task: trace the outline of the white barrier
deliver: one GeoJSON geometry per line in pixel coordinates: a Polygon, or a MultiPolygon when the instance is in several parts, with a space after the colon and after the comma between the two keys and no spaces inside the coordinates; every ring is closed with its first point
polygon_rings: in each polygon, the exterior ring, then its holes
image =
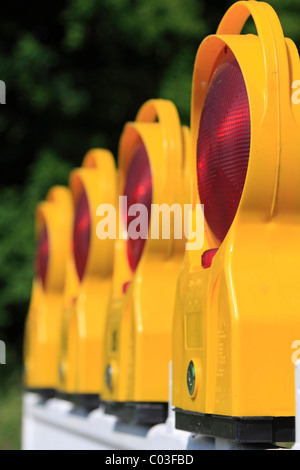
{"type": "MultiPolygon", "coordinates": [[[[199,435],[194,435],[187,432],[175,429],[175,416],[171,406],[169,406],[169,416],[165,423],[152,426],[131,425],[120,421],[114,416],[106,414],[101,406],[97,409],[89,413],[78,410],[72,403],[61,399],[55,398],[44,401],[35,393],[25,393],[23,401],[22,444],[22,450],[171,450],[228,450],[255,449],[255,446],[243,445],[231,442],[225,439],[211,438],[199,435]]],[[[300,451],[300,360],[295,365],[296,420],[296,441],[291,449],[300,451]]]]}

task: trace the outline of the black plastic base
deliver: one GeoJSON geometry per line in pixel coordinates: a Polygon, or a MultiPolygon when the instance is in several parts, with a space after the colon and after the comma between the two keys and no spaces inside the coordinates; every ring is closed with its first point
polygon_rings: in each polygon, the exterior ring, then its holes
{"type": "Polygon", "coordinates": [[[47,400],[55,397],[56,393],[57,392],[53,389],[34,388],[28,387],[24,387],[25,392],[34,393],[40,396],[42,399],[47,400]]]}
{"type": "Polygon", "coordinates": [[[73,403],[76,407],[86,409],[84,410],[91,411],[97,409],[100,405],[100,397],[96,394],[83,394],[67,393],[59,391],[57,391],[55,395],[58,398],[73,403]]]}
{"type": "Polygon", "coordinates": [[[72,397],[72,401],[76,407],[82,408],[89,411],[99,408],[100,404],[100,399],[99,395],[95,394],[73,394],[72,397]]]}
{"type": "Polygon", "coordinates": [[[181,430],[213,437],[219,437],[241,443],[263,444],[268,443],[272,444],[281,443],[293,443],[295,440],[295,417],[237,417],[203,414],[181,410],[175,407],[175,414],[176,428],[181,430]]]}
{"type": "Polygon", "coordinates": [[[116,416],[121,420],[133,424],[137,424],[152,425],[162,423],[166,421],[168,414],[168,403],[157,403],[153,402],[149,403],[143,402],[105,402],[105,413],[116,416]]]}
{"type": "Polygon", "coordinates": [[[65,401],[72,402],[74,401],[74,395],[69,393],[58,391],[56,391],[55,396],[57,398],[65,401]]]}

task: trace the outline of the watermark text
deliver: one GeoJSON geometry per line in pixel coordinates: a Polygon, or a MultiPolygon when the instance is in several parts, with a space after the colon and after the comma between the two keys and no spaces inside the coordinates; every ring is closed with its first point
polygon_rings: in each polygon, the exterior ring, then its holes
{"type": "Polygon", "coordinates": [[[5,365],[6,363],[6,346],[4,342],[2,341],[0,341],[0,365],[5,365]]]}
{"type": "Polygon", "coordinates": [[[129,207],[127,207],[127,196],[119,196],[119,204],[118,217],[115,206],[111,204],[103,204],[99,205],[96,211],[96,216],[100,218],[96,228],[97,237],[101,240],[110,239],[151,239],[155,240],[162,239],[167,240],[171,239],[180,240],[185,240],[187,250],[198,250],[202,248],[204,243],[204,209],[203,205],[197,204],[193,207],[190,203],[182,205],[174,203],[171,207],[167,204],[151,204],[151,213],[150,215],[147,206],[140,204],[134,204],[129,207]],[[124,213],[127,218],[126,228],[124,226],[124,213]],[[117,225],[119,228],[117,234],[117,225]]]}

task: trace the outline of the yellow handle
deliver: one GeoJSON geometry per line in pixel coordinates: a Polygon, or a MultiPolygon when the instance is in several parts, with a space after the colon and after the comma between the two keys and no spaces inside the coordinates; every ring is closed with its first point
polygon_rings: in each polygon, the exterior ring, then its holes
{"type": "Polygon", "coordinates": [[[174,104],[167,100],[158,99],[156,100],[149,100],[141,107],[137,115],[136,122],[145,123],[149,123],[157,121],[161,124],[162,135],[164,144],[167,148],[167,166],[169,174],[174,176],[175,180],[175,184],[177,184],[181,175],[180,169],[183,169],[183,162],[176,162],[177,158],[182,158],[183,152],[183,144],[180,120],[177,110],[174,104]]]}
{"type": "Polygon", "coordinates": [[[274,90],[281,91],[278,94],[279,98],[282,103],[290,102],[290,87],[289,64],[285,40],[282,28],[280,22],[276,13],[271,6],[264,2],[258,2],[253,0],[241,1],[236,3],[227,11],[222,20],[217,31],[217,35],[240,34],[248,18],[252,16],[255,24],[258,36],[261,42],[265,66],[266,88],[266,108],[269,100],[274,100],[274,90]],[[271,90],[272,96],[267,95],[271,90]]]}

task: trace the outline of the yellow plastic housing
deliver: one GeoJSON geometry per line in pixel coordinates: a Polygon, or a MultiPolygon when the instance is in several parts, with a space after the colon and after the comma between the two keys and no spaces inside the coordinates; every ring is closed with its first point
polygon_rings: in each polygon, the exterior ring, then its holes
{"type": "MultiPolygon", "coordinates": [[[[273,9],[266,2],[242,1],[233,5],[224,16],[216,35],[205,38],[198,51],[195,64],[193,81],[191,127],[192,137],[191,166],[196,169],[196,150],[199,125],[203,105],[216,62],[229,47],[239,64],[245,80],[251,113],[251,144],[247,176],[239,207],[231,227],[220,247],[214,238],[207,223],[205,227],[206,241],[202,250],[186,252],[177,290],[173,336],[173,405],[182,410],[215,415],[255,417],[295,416],[294,365],[292,361],[292,346],[300,330],[300,294],[298,277],[300,228],[300,107],[292,103],[292,83],[300,77],[299,56],[293,41],[284,38],[280,23],[273,9]],[[210,268],[204,270],[201,265],[201,255],[208,248],[219,248],[210,268]],[[195,391],[190,395],[187,385],[187,368],[192,359],[195,366],[195,391]],[[250,14],[255,22],[258,35],[241,35],[241,31],[250,14]]],[[[192,175],[195,200],[199,201],[195,170],[192,175]]]]}
{"type": "MultiPolygon", "coordinates": [[[[74,170],[70,176],[70,186],[73,197],[74,209],[83,190],[86,192],[91,218],[91,225],[90,244],[87,264],[81,281],[77,278],[75,290],[76,296],[68,295],[66,304],[63,346],[61,363],[60,367],[61,375],[60,391],[72,395],[100,395],[102,390],[103,376],[103,345],[107,307],[111,289],[115,240],[111,238],[99,239],[97,235],[97,225],[99,221],[96,216],[98,205],[107,204],[116,207],[116,191],[117,177],[115,161],[113,156],[109,151],[100,149],[92,149],[86,155],[81,168],[74,170]]],[[[75,267],[73,258],[70,268],[70,283],[74,278],[74,271],[75,267]]]]}
{"type": "MultiPolygon", "coordinates": [[[[150,232],[137,268],[134,272],[130,269],[126,249],[127,240],[121,237],[116,241],[112,297],[109,304],[106,327],[104,364],[106,376],[102,397],[105,402],[167,402],[169,394],[169,366],[171,355],[172,322],[177,279],[184,252],[185,239],[175,239],[171,229],[171,239],[163,239],[160,233],[159,239],[152,239],[150,232]]],[[[119,153],[119,196],[123,195],[128,167],[138,145],[142,142],[146,149],[150,165],[152,180],[152,204],[169,204],[178,203],[182,207],[190,202],[190,179],[186,162],[190,147],[190,138],[189,129],[181,124],[176,108],[171,102],[162,100],[150,100],[142,106],[135,121],[126,124],[120,140],[119,153]]],[[[122,214],[120,214],[120,233],[126,232],[122,214]]]]}
{"type": "Polygon", "coordinates": [[[48,229],[49,249],[48,267],[44,287],[37,273],[34,279],[31,301],[25,328],[24,355],[24,384],[28,389],[53,391],[58,386],[58,366],[61,341],[61,332],[62,310],[65,282],[67,255],[71,239],[72,209],[72,198],[68,188],[56,186],[49,191],[46,201],[39,204],[36,211],[36,233],[38,238],[44,226],[48,229]]]}

